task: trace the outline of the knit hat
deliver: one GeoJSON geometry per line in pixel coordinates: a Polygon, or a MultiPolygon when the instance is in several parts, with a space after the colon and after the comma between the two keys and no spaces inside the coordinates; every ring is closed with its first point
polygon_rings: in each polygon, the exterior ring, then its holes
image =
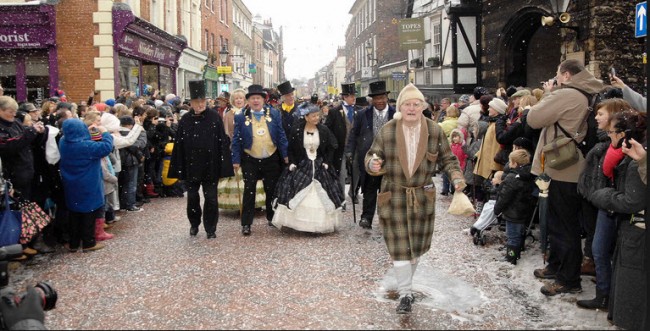
{"type": "Polygon", "coordinates": [[[91,140],[96,141],[101,141],[102,139],[102,135],[100,131],[97,128],[93,127],[90,131],[91,140]]]}
{"type": "Polygon", "coordinates": [[[120,126],[120,122],[118,118],[114,115],[107,112],[103,112],[105,113],[102,113],[100,122],[102,126],[106,128],[108,132],[116,132],[118,131],[120,126]]]}
{"type": "Polygon", "coordinates": [[[526,89],[523,89],[516,92],[511,96],[512,98],[516,97],[520,97],[528,95],[531,95],[531,93],[530,91],[526,89]]]}
{"type": "Polygon", "coordinates": [[[176,95],[170,93],[165,96],[165,102],[169,103],[170,101],[176,97],[176,95]]]}
{"type": "Polygon", "coordinates": [[[508,97],[509,98],[514,94],[517,92],[517,88],[513,85],[510,85],[506,90],[506,94],[508,97]]]}
{"type": "Polygon", "coordinates": [[[422,101],[424,104],[426,101],[424,96],[416,86],[410,83],[404,87],[401,91],[397,99],[396,106],[397,110],[393,117],[394,119],[401,120],[402,116],[401,112],[399,110],[403,103],[409,100],[416,99],[422,101]]]}
{"type": "Polygon", "coordinates": [[[164,104],[164,101],[160,100],[158,100],[158,99],[154,101],[154,105],[156,109],[157,108],[164,104]]]}
{"type": "Polygon", "coordinates": [[[113,107],[116,103],[115,99],[111,99],[113,98],[106,100],[105,104],[108,106],[113,107]]]}
{"type": "Polygon", "coordinates": [[[94,105],[97,110],[101,112],[104,112],[106,110],[107,106],[105,103],[97,103],[94,105]]]}
{"type": "Polygon", "coordinates": [[[488,103],[489,107],[494,109],[495,110],[500,114],[505,114],[505,113],[507,106],[505,102],[499,98],[494,98],[493,100],[488,103]]]}
{"type": "Polygon", "coordinates": [[[458,101],[461,102],[465,103],[469,103],[469,95],[465,94],[464,94],[460,96],[458,101]]]}

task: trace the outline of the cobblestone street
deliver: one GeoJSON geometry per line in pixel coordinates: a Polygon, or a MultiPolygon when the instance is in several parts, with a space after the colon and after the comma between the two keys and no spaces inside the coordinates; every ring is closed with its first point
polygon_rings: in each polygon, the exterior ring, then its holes
{"type": "Polygon", "coordinates": [[[353,224],[351,207],[345,212],[346,226],[335,234],[314,235],[269,227],[261,213],[257,215],[250,237],[241,236],[238,213],[221,211],[216,240],[208,240],[202,228],[197,237],[189,237],[184,198],[152,199],[143,212],[122,214],[122,219],[109,231],[116,235],[103,250],[90,253],[68,253],[60,246],[55,253],[37,256],[24,264],[11,263],[11,282],[17,290],[41,280],[50,281],[59,293],[57,308],[46,313],[46,327],[53,329],[525,329],[538,328],[589,329],[613,328],[606,320],[604,312],[579,310],[575,304],[576,299],[593,296],[594,291],[591,279],[583,277],[583,294],[546,298],[539,291],[542,283],[532,276],[533,269],[543,266],[538,244],[531,243],[517,266],[498,261],[503,233],[493,229],[487,246],[475,246],[467,232],[474,219],[450,216],[445,212],[452,198],[438,196],[436,229],[431,251],[423,257],[414,280],[416,302],[411,315],[395,315],[397,301],[390,269],[391,265],[378,224],[371,230],[364,230],[353,224]]]}

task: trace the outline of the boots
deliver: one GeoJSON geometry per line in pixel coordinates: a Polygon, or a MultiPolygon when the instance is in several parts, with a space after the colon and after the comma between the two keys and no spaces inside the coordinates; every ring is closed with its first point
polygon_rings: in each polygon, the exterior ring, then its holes
{"type": "Polygon", "coordinates": [[[96,218],[95,235],[95,239],[98,241],[102,241],[106,240],[114,238],[113,237],[113,235],[105,232],[104,229],[105,220],[102,218],[98,218],[97,220],[96,218]]]}
{"type": "Polygon", "coordinates": [[[154,191],[154,184],[144,184],[145,190],[144,194],[146,198],[155,198],[159,196],[159,194],[154,191]]]}
{"type": "Polygon", "coordinates": [[[582,275],[591,276],[596,276],[595,265],[594,260],[591,258],[584,256],[583,259],[580,270],[580,274],[582,275]]]}
{"type": "Polygon", "coordinates": [[[507,250],[505,260],[510,263],[516,266],[517,262],[517,261],[520,257],[520,247],[511,246],[507,246],[507,250]]]}
{"type": "Polygon", "coordinates": [[[603,293],[597,289],[595,298],[591,300],[579,300],[576,302],[579,307],[587,309],[593,309],[608,310],[609,295],[603,293]]]}

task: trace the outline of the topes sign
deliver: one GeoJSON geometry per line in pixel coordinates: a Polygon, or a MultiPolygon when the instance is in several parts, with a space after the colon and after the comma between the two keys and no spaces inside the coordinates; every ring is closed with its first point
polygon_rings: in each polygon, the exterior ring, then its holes
{"type": "Polygon", "coordinates": [[[400,19],[398,27],[398,33],[400,45],[400,50],[424,49],[424,23],[423,18],[409,18],[407,19],[400,19]]]}

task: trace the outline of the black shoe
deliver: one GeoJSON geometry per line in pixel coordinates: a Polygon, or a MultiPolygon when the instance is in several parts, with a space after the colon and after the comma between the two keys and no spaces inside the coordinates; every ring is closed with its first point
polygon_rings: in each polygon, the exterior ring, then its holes
{"type": "Polygon", "coordinates": [[[251,234],[251,229],[250,225],[246,225],[242,226],[242,234],[245,236],[247,236],[251,234]]]}
{"type": "Polygon", "coordinates": [[[448,196],[449,194],[449,192],[441,192],[440,195],[444,196],[448,196]]]}
{"type": "Polygon", "coordinates": [[[199,230],[198,227],[191,227],[190,230],[190,236],[195,236],[197,235],[199,230]]]}
{"type": "Polygon", "coordinates": [[[412,310],[412,304],[414,300],[413,296],[411,295],[405,295],[405,296],[401,298],[400,302],[395,311],[399,314],[406,314],[411,312],[412,310]]]}
{"type": "Polygon", "coordinates": [[[216,238],[216,233],[214,232],[210,233],[207,233],[207,239],[212,239],[216,238]]]}
{"type": "Polygon", "coordinates": [[[579,307],[587,309],[591,309],[608,310],[608,308],[609,296],[600,294],[597,291],[595,299],[589,300],[579,300],[576,302],[579,307]]]}
{"type": "Polygon", "coordinates": [[[359,226],[365,229],[372,229],[371,221],[368,220],[364,218],[362,218],[359,222],[359,226]]]}
{"type": "Polygon", "coordinates": [[[276,228],[276,226],[271,222],[273,221],[267,221],[268,226],[270,226],[276,228]]]}

